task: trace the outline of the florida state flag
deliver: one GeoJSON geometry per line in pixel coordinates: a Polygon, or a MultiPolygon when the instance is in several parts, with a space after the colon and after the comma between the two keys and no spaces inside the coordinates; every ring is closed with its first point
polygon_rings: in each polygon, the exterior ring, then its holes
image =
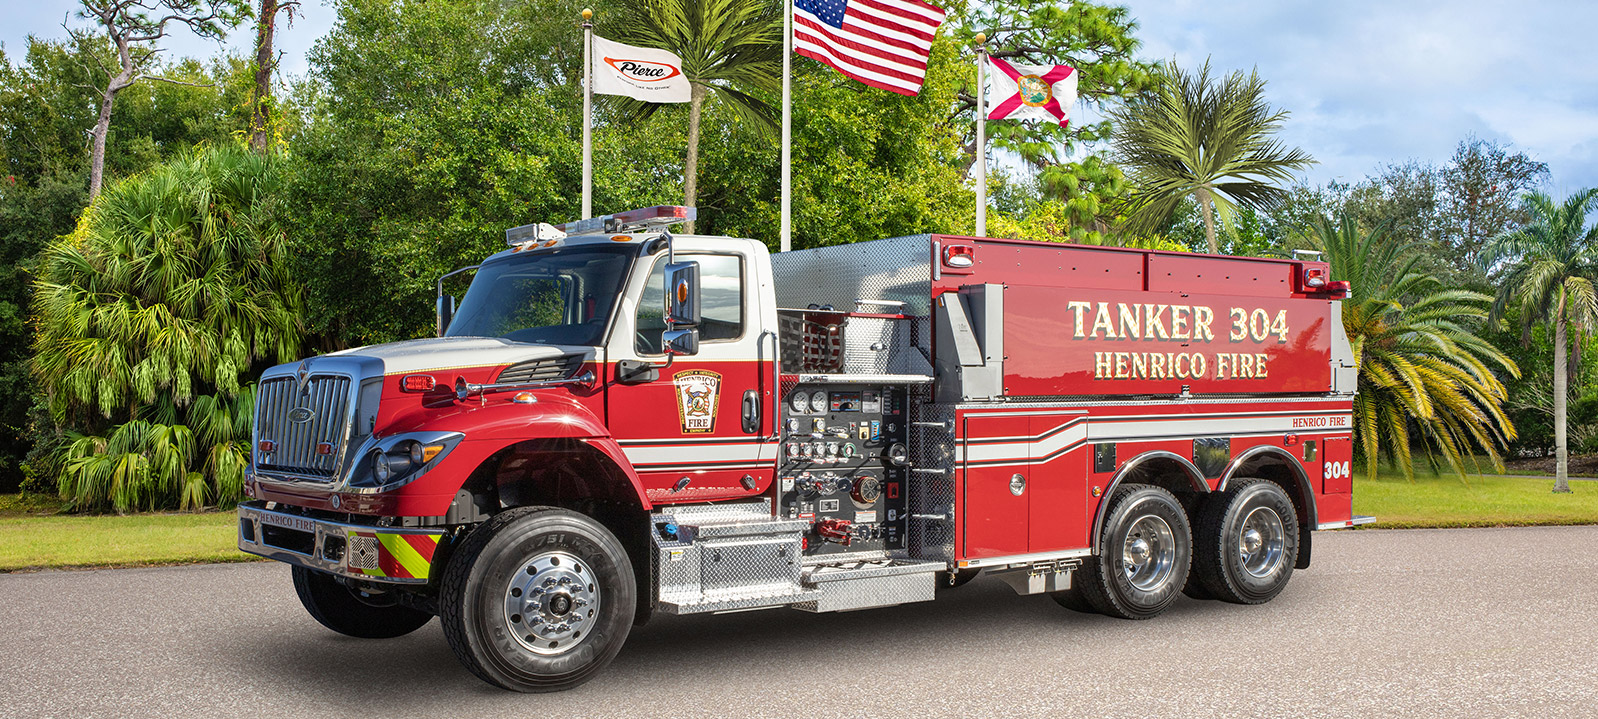
{"type": "Polygon", "coordinates": [[[988,119],[1032,119],[1056,121],[1064,128],[1068,123],[1070,108],[1075,102],[1078,81],[1076,69],[1068,66],[1036,66],[1013,64],[1001,59],[989,57],[992,67],[988,119]]]}

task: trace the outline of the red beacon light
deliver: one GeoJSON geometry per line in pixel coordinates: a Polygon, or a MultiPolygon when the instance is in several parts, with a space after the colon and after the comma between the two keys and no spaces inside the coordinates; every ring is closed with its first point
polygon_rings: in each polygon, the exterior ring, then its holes
{"type": "Polygon", "coordinates": [[[414,375],[408,375],[403,378],[401,384],[402,390],[408,392],[425,392],[432,391],[437,385],[436,380],[433,376],[425,374],[418,374],[414,375]]]}

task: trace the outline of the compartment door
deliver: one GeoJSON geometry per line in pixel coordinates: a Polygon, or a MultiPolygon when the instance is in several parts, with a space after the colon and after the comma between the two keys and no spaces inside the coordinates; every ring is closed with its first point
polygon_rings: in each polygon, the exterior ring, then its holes
{"type": "Polygon", "coordinates": [[[1030,433],[1034,440],[1029,446],[1029,457],[1032,462],[1027,492],[1030,496],[1028,552],[1042,552],[1086,547],[1089,541],[1086,517],[1087,477],[1089,450],[1086,444],[1086,416],[1081,413],[1050,413],[1029,416],[1030,433]]]}
{"type": "Polygon", "coordinates": [[[963,421],[965,457],[963,464],[963,505],[960,510],[963,533],[963,558],[981,558],[1027,553],[1028,545],[1031,494],[1031,470],[1028,452],[1030,433],[1030,417],[967,415],[963,421]]]}
{"type": "Polygon", "coordinates": [[[1324,437],[1321,461],[1308,463],[1315,466],[1307,467],[1313,482],[1316,465],[1320,471],[1320,495],[1317,499],[1318,523],[1341,522],[1352,518],[1352,482],[1351,477],[1352,445],[1350,436],[1324,437]]]}

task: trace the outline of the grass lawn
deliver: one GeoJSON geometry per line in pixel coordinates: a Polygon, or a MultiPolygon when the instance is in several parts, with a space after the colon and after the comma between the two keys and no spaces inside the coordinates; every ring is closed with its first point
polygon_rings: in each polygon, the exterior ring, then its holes
{"type": "Polygon", "coordinates": [[[1462,527],[1598,524],[1598,481],[1571,481],[1572,494],[1552,494],[1553,479],[1531,479],[1495,476],[1472,476],[1466,485],[1453,475],[1435,476],[1418,470],[1413,484],[1398,476],[1370,480],[1355,475],[1353,501],[1355,514],[1374,516],[1378,522],[1365,526],[1377,528],[1462,527]]]}
{"type": "MultiPolygon", "coordinates": [[[[231,512],[105,516],[40,515],[5,510],[0,516],[0,572],[34,568],[97,567],[232,561],[246,561],[252,558],[236,549],[236,515],[231,512]]],[[[0,502],[0,507],[11,509],[15,504],[0,502]]]]}

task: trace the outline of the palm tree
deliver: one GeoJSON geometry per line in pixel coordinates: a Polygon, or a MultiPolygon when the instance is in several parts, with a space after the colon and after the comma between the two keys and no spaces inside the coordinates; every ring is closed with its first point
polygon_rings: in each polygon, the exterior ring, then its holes
{"type": "MultiPolygon", "coordinates": [[[[744,121],[768,128],[775,127],[774,110],[754,93],[768,93],[780,90],[782,55],[782,5],[761,0],[629,0],[620,6],[620,17],[610,30],[618,41],[667,50],[683,58],[683,74],[690,80],[692,89],[689,110],[689,126],[684,172],[684,204],[695,207],[697,201],[697,170],[701,112],[711,91],[744,121]]],[[[651,115],[660,106],[620,100],[637,116],[651,115]]],[[[693,233],[693,223],[687,223],[686,232],[693,233]]]]}
{"type": "Polygon", "coordinates": [[[1417,427],[1423,444],[1440,454],[1462,479],[1467,475],[1464,460],[1473,445],[1485,450],[1496,468],[1503,466],[1497,448],[1515,437],[1515,429],[1501,408],[1507,393],[1494,368],[1519,376],[1514,362],[1471,330],[1465,323],[1487,318],[1490,297],[1474,291],[1446,288],[1438,278],[1415,270],[1421,257],[1415,244],[1398,240],[1385,224],[1363,234],[1346,213],[1336,222],[1324,217],[1316,224],[1314,238],[1331,264],[1334,279],[1350,281],[1352,292],[1340,310],[1359,370],[1359,387],[1354,402],[1354,422],[1369,477],[1375,477],[1379,459],[1385,457],[1413,480],[1410,426],[1417,427]]]}
{"type": "Polygon", "coordinates": [[[1527,326],[1533,323],[1551,321],[1554,327],[1554,387],[1553,396],[1556,450],[1556,474],[1554,492],[1569,493],[1568,477],[1567,414],[1568,387],[1567,334],[1570,324],[1591,329],[1598,317],[1598,224],[1586,226],[1586,218],[1598,205],[1598,187],[1581,191],[1558,203],[1542,192],[1528,192],[1523,201],[1531,221],[1524,227],[1495,236],[1484,249],[1481,262],[1484,269],[1500,268],[1499,291],[1493,306],[1493,317],[1501,317],[1512,302],[1520,305],[1522,322],[1527,326]]]}
{"type": "Polygon", "coordinates": [[[1215,214],[1229,224],[1239,205],[1265,211],[1281,202],[1288,193],[1271,183],[1290,181],[1292,173],[1316,162],[1300,148],[1287,148],[1272,136],[1289,113],[1271,109],[1264,99],[1264,80],[1256,73],[1234,72],[1215,82],[1207,60],[1197,74],[1189,74],[1169,62],[1157,71],[1152,91],[1108,113],[1116,128],[1113,145],[1135,188],[1130,209],[1130,229],[1141,234],[1155,234],[1189,196],[1201,207],[1210,253],[1218,252],[1215,214]]]}
{"type": "Polygon", "coordinates": [[[231,146],[201,150],[108,187],[86,210],[76,232],[49,245],[42,255],[34,302],[36,334],[32,369],[45,389],[55,423],[69,429],[58,455],[61,493],[82,508],[197,507],[210,502],[228,504],[240,495],[253,413],[253,388],[246,383],[256,362],[288,362],[297,357],[303,337],[301,290],[291,279],[286,233],[276,199],[281,193],[280,159],[231,146]]]}

